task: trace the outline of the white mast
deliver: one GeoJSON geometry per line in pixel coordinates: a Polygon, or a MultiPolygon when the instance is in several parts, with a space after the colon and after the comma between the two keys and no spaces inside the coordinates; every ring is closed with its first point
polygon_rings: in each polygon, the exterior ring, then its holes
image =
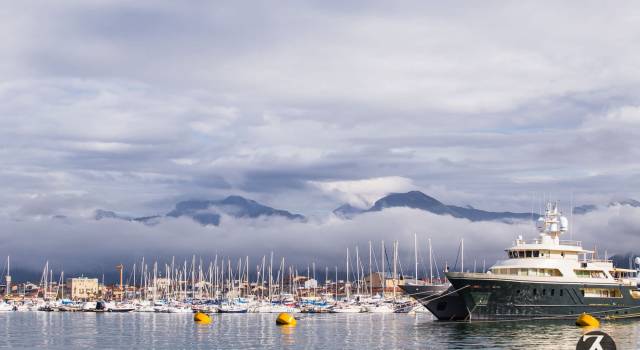
{"type": "Polygon", "coordinates": [[[157,296],[157,261],[154,261],[153,280],[153,299],[154,303],[155,303],[157,296]]]}
{"type": "Polygon", "coordinates": [[[385,296],[385,289],[386,285],[385,280],[385,256],[384,239],[381,243],[382,257],[381,256],[382,268],[381,279],[382,295],[383,299],[385,296]]]}
{"type": "Polygon", "coordinates": [[[273,258],[273,252],[272,250],[270,258],[269,277],[269,294],[268,292],[269,298],[269,302],[272,302],[272,276],[273,258]]]}
{"type": "Polygon", "coordinates": [[[61,274],[61,284],[60,282],[61,288],[61,299],[64,299],[64,271],[62,271],[61,274]]]}
{"type": "Polygon", "coordinates": [[[347,258],[346,273],[347,273],[345,285],[345,290],[347,302],[349,300],[350,296],[349,274],[349,250],[347,247],[347,258]]]}
{"type": "Polygon", "coordinates": [[[335,265],[335,298],[336,302],[338,299],[338,276],[337,265],[335,265]]]}
{"type": "Polygon", "coordinates": [[[393,252],[393,296],[394,302],[396,299],[396,288],[398,280],[397,271],[397,262],[398,256],[397,258],[398,241],[394,241],[393,252]]]}
{"type": "Polygon", "coordinates": [[[372,274],[372,243],[373,242],[369,241],[369,288],[370,296],[373,297],[373,292],[372,279],[373,281],[372,274]]]}
{"type": "Polygon", "coordinates": [[[356,272],[357,294],[359,295],[361,291],[360,290],[360,277],[359,258],[359,250],[357,245],[356,247],[356,268],[357,274],[356,272]]]}
{"type": "Polygon", "coordinates": [[[464,272],[464,240],[462,237],[461,242],[461,272],[464,272]]]}
{"type": "Polygon", "coordinates": [[[414,233],[414,249],[415,267],[415,273],[414,278],[417,285],[418,279],[418,257],[417,248],[417,234],[414,233]]]}
{"type": "Polygon", "coordinates": [[[432,249],[431,238],[428,239],[429,257],[429,267],[430,271],[429,280],[430,284],[433,284],[433,279],[432,256],[432,249]]]}
{"type": "Polygon", "coordinates": [[[6,284],[6,295],[10,295],[11,293],[11,284],[10,265],[10,256],[7,256],[7,275],[5,276],[6,284]]]}

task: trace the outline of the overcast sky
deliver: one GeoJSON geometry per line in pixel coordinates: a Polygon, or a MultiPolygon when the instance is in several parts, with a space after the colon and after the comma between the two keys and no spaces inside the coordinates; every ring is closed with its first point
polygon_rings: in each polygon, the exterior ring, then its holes
{"type": "Polygon", "coordinates": [[[88,219],[97,207],[140,216],[167,212],[177,200],[189,198],[217,198],[236,193],[278,208],[325,220],[328,212],[346,202],[364,207],[386,193],[419,189],[447,203],[490,209],[530,211],[531,204],[548,197],[578,203],[606,203],[613,197],[640,197],[640,6],[635,2],[616,2],[615,6],[598,2],[435,2],[318,1],[312,2],[208,1],[14,1],[0,7],[0,216],[8,232],[1,233],[10,241],[19,240],[54,215],[88,219]]]}

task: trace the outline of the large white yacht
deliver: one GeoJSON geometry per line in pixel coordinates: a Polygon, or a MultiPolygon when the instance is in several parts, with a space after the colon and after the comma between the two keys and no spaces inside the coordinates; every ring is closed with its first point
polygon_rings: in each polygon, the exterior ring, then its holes
{"type": "Polygon", "coordinates": [[[568,230],[568,220],[559,212],[557,203],[549,203],[546,207],[545,215],[536,222],[540,237],[531,241],[524,241],[520,235],[512,247],[506,249],[506,259],[499,261],[485,273],[450,272],[446,274],[456,293],[454,298],[449,297],[445,302],[459,305],[440,305],[449,308],[456,306],[464,312],[451,317],[457,319],[492,319],[547,316],[572,317],[583,312],[594,313],[601,317],[618,318],[640,316],[640,293],[635,270],[614,267],[612,260],[598,259],[594,251],[583,249],[581,242],[560,240],[560,236],[568,230]],[[460,303],[464,303],[464,308],[460,307],[460,303]]]}

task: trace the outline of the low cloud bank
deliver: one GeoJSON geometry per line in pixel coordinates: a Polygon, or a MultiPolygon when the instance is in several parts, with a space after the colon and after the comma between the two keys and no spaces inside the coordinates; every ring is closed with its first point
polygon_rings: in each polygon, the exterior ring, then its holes
{"type": "MultiPolygon", "coordinates": [[[[480,271],[484,259],[487,267],[504,256],[504,248],[508,247],[519,234],[531,240],[537,236],[532,223],[473,222],[406,208],[390,208],[381,212],[367,213],[350,220],[331,218],[303,223],[274,218],[251,220],[241,220],[223,216],[220,227],[202,226],[187,218],[167,219],[154,226],[118,220],[59,219],[24,221],[0,220],[0,254],[11,255],[13,268],[35,273],[41,270],[47,259],[56,273],[63,269],[68,276],[77,274],[96,275],[113,272],[115,264],[122,262],[130,266],[144,257],[148,263],[157,259],[162,264],[175,256],[178,261],[195,255],[202,258],[205,263],[216,255],[230,257],[233,262],[248,255],[253,270],[261,257],[273,251],[277,262],[282,257],[306,272],[307,265],[315,262],[317,273],[322,275],[326,266],[332,271],[336,265],[341,272],[345,268],[347,247],[354,264],[356,245],[365,266],[368,262],[368,242],[372,241],[376,261],[380,261],[380,244],[384,239],[390,258],[392,241],[398,240],[401,263],[406,274],[413,275],[413,235],[417,233],[421,275],[427,269],[427,237],[432,239],[436,260],[441,270],[446,262],[451,266],[455,264],[460,238],[465,239],[465,269],[472,269],[475,260],[480,271]]],[[[640,208],[616,206],[573,217],[574,233],[564,235],[563,239],[581,240],[586,248],[597,247],[600,254],[626,253],[637,248],[640,223],[640,208]]]]}

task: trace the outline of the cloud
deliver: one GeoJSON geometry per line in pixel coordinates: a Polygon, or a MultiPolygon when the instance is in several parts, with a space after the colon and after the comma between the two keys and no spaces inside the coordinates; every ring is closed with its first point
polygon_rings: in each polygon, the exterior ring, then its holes
{"type": "Polygon", "coordinates": [[[576,203],[607,203],[612,196],[640,197],[640,168],[634,160],[640,157],[637,90],[640,86],[637,11],[635,2],[620,2],[616,6],[534,2],[465,4],[457,7],[435,2],[411,1],[399,6],[385,2],[291,2],[277,8],[262,2],[196,2],[189,5],[167,2],[81,1],[69,0],[50,5],[35,1],[13,2],[0,12],[4,30],[0,33],[0,182],[0,219],[26,222],[58,214],[81,217],[97,207],[144,216],[168,211],[181,198],[219,198],[236,193],[277,207],[321,218],[343,202],[365,207],[386,192],[422,189],[445,202],[493,210],[529,211],[533,201],[550,195],[576,203]]]}
{"type": "MultiPolygon", "coordinates": [[[[274,218],[252,220],[234,219],[224,215],[220,226],[202,226],[186,218],[166,219],[153,226],[118,220],[105,219],[98,221],[74,219],[14,221],[0,220],[0,250],[12,255],[12,265],[21,270],[39,271],[47,259],[57,271],[64,269],[67,275],[83,273],[87,275],[110,272],[117,263],[124,262],[130,267],[144,256],[148,263],[157,259],[160,264],[169,262],[172,256],[182,259],[196,255],[207,261],[217,256],[231,257],[232,261],[248,256],[254,262],[273,251],[276,257],[285,257],[287,263],[302,268],[314,262],[319,270],[336,266],[341,271],[345,270],[347,248],[351,253],[351,264],[355,263],[354,253],[357,246],[364,262],[368,261],[370,240],[378,262],[380,258],[380,245],[383,240],[390,255],[392,242],[398,240],[402,272],[410,275],[413,270],[413,236],[417,234],[421,275],[426,270],[425,257],[428,237],[432,239],[436,261],[441,270],[446,264],[460,268],[460,262],[456,256],[460,239],[465,240],[465,269],[472,270],[475,261],[478,271],[484,262],[488,268],[497,260],[505,258],[504,249],[510,246],[519,234],[527,239],[538,238],[532,222],[512,224],[497,222],[476,222],[405,208],[390,208],[380,212],[362,214],[349,221],[332,218],[301,223],[274,218]],[[17,235],[22,239],[13,239],[17,235]]],[[[635,227],[639,225],[640,209],[624,206],[600,209],[589,214],[573,216],[574,229],[561,238],[582,241],[585,248],[592,249],[596,244],[600,255],[628,252],[630,242],[637,238],[635,227]]]]}
{"type": "Polygon", "coordinates": [[[359,208],[368,208],[377,200],[386,195],[393,192],[405,192],[416,188],[411,179],[397,176],[391,177],[385,177],[346,181],[311,181],[310,184],[318,188],[322,191],[330,195],[335,197],[339,200],[347,203],[359,208]]]}

